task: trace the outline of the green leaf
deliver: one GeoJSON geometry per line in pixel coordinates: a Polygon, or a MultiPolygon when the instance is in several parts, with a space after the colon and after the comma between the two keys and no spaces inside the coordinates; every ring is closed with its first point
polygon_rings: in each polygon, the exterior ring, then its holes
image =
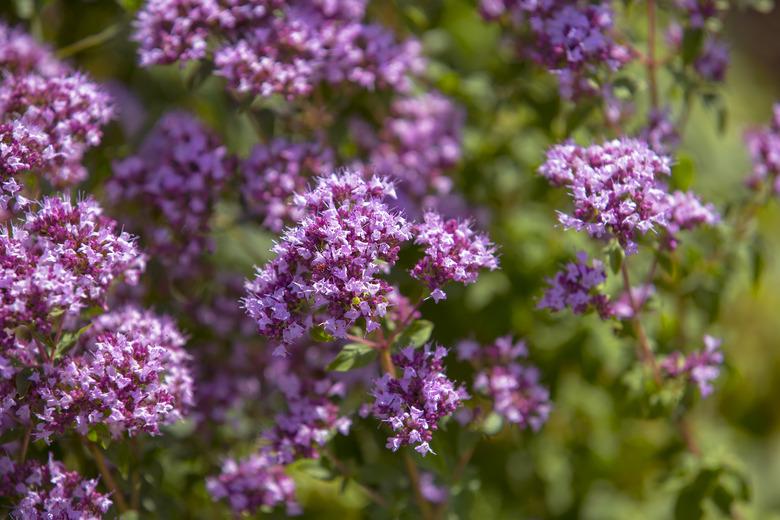
{"type": "Polygon", "coordinates": [[[311,328],[310,332],[310,336],[314,341],[319,342],[325,343],[334,341],[335,337],[329,333],[321,326],[316,326],[311,328]]]}
{"type": "Polygon", "coordinates": [[[619,273],[621,269],[625,254],[623,249],[616,241],[612,241],[605,249],[605,252],[608,256],[610,267],[614,274],[619,273]]]}
{"type": "Polygon", "coordinates": [[[144,0],[117,0],[118,3],[123,9],[132,14],[139,10],[144,0]]]}
{"type": "Polygon", "coordinates": [[[401,348],[409,346],[419,347],[426,343],[430,338],[434,327],[433,323],[427,320],[416,320],[409,325],[399,336],[395,342],[395,345],[401,348]]]}
{"type": "Polygon", "coordinates": [[[695,165],[693,159],[688,155],[682,153],[678,155],[676,163],[672,166],[672,188],[685,191],[691,188],[695,177],[695,165]]]}
{"type": "Polygon", "coordinates": [[[112,440],[111,435],[106,424],[99,423],[91,426],[86,437],[90,441],[100,445],[105,451],[110,445],[112,440]]]}
{"type": "Polygon", "coordinates": [[[684,31],[682,45],[682,57],[685,65],[691,65],[700,53],[704,39],[704,33],[702,29],[695,29],[689,28],[684,31]]]}
{"type": "Polygon", "coordinates": [[[377,354],[375,349],[367,345],[359,343],[350,343],[345,345],[339,353],[327,367],[327,370],[332,371],[343,372],[368,365],[375,359],[377,354]]]}
{"type": "Polygon", "coordinates": [[[92,322],[75,331],[69,331],[64,333],[61,338],[55,349],[55,359],[59,357],[74,345],[81,335],[91,328],[92,322]]]}
{"type": "Polygon", "coordinates": [[[15,382],[17,393],[19,397],[25,397],[31,385],[31,381],[30,378],[33,372],[33,369],[29,367],[25,367],[16,375],[15,382]]]}
{"type": "Polygon", "coordinates": [[[481,431],[487,435],[494,435],[500,432],[503,427],[504,422],[502,417],[496,412],[491,412],[484,420],[481,425],[481,431]]]}

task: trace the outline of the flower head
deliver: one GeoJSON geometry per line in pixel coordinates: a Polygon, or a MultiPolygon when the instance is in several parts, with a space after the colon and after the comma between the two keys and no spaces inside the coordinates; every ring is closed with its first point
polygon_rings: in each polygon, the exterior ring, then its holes
{"type": "Polygon", "coordinates": [[[469,360],[477,369],[474,380],[474,390],[490,398],[493,403],[493,410],[509,422],[523,428],[529,427],[535,431],[539,430],[546,421],[551,408],[548,390],[539,383],[539,371],[535,367],[520,363],[519,359],[527,357],[527,349],[524,341],[514,342],[510,336],[497,338],[493,344],[480,347],[472,342],[462,343],[459,347],[459,358],[469,360]]]}
{"type": "Polygon", "coordinates": [[[566,268],[547,280],[549,287],[538,304],[538,309],[546,308],[557,313],[568,307],[576,314],[583,314],[591,310],[596,310],[603,320],[607,318],[613,313],[608,296],[602,293],[599,287],[605,282],[606,276],[602,262],[594,259],[589,266],[587,262],[588,258],[586,252],[578,252],[576,261],[568,263],[566,268]]]}
{"type": "Polygon", "coordinates": [[[423,456],[432,451],[430,444],[434,432],[438,429],[440,420],[451,415],[467,397],[465,390],[456,386],[444,373],[443,360],[448,352],[442,347],[432,347],[428,344],[424,348],[416,349],[410,346],[392,357],[399,376],[386,374],[374,382],[372,393],[374,400],[372,414],[379,420],[388,424],[393,431],[393,436],[388,438],[387,447],[394,451],[404,445],[415,445],[415,450],[423,456]]]}
{"type": "Polygon", "coordinates": [[[87,520],[96,520],[104,517],[113,503],[108,496],[97,492],[97,479],[85,479],[73,471],[68,471],[62,463],[53,459],[50,454],[49,462],[43,464],[33,460],[22,463],[16,463],[6,456],[0,456],[0,495],[14,504],[13,508],[9,513],[12,518],[34,519],[39,518],[79,518],[87,520]]]}
{"type": "Polygon", "coordinates": [[[424,221],[415,227],[415,243],[424,246],[424,255],[411,270],[411,276],[426,283],[431,292],[431,296],[437,301],[447,298],[442,288],[449,280],[467,285],[475,282],[481,269],[495,270],[499,267],[495,247],[486,235],[474,232],[469,222],[453,219],[445,220],[436,212],[427,212],[424,216],[424,221]]]}
{"type": "Polygon", "coordinates": [[[247,284],[248,295],[244,302],[249,315],[256,320],[262,334],[290,345],[314,325],[319,325],[335,337],[344,337],[348,327],[361,318],[365,319],[367,331],[374,330],[386,312],[389,284],[377,276],[383,271],[380,262],[391,266],[396,262],[401,243],[411,238],[410,228],[404,218],[390,211],[383,199],[394,196],[393,185],[380,178],[366,180],[357,172],[344,172],[338,175],[320,178],[313,189],[296,197],[295,202],[303,215],[295,227],[287,229],[273,249],[276,257],[257,271],[256,278],[247,284]]]}
{"type": "Polygon", "coordinates": [[[702,397],[707,397],[712,393],[713,389],[712,383],[719,375],[724,358],[720,347],[722,343],[721,339],[707,335],[703,337],[704,349],[685,356],[679,352],[674,352],[665,359],[660,365],[666,376],[673,378],[685,377],[697,384],[702,397]]]}
{"type": "Polygon", "coordinates": [[[573,214],[559,213],[559,220],[565,228],[587,231],[594,238],[616,238],[629,254],[636,252],[638,236],[667,223],[667,194],[659,184],[659,176],[670,174],[669,159],[654,152],[643,142],[631,139],[620,139],[584,148],[570,143],[553,146],[548,152],[546,161],[538,171],[554,185],[568,187],[574,204],[573,214]]]}
{"type": "Polygon", "coordinates": [[[256,454],[239,461],[228,459],[223,463],[221,474],[208,479],[206,486],[208,491],[215,500],[227,499],[231,509],[238,513],[254,513],[262,507],[274,507],[282,504],[286,505],[288,514],[295,514],[301,511],[295,499],[295,483],[285,472],[283,467],[264,454],[256,454]]]}
{"type": "Polygon", "coordinates": [[[109,199],[116,204],[134,204],[144,213],[135,215],[130,222],[145,239],[147,249],[167,266],[177,266],[168,273],[178,277],[191,275],[201,255],[211,247],[209,221],[218,197],[232,170],[232,161],[216,136],[190,115],[182,112],[173,112],[164,116],[146,138],[137,154],[114,163],[114,174],[105,186],[109,199]]]}

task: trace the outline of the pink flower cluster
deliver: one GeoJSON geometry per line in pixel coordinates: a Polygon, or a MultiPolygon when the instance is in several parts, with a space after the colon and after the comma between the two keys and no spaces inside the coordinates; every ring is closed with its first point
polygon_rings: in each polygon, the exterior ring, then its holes
{"type": "Polygon", "coordinates": [[[73,204],[68,198],[48,197],[38,203],[34,203],[22,222],[0,229],[0,327],[4,332],[20,325],[30,325],[42,334],[52,329],[52,313],[63,313],[66,319],[76,318],[82,310],[93,305],[104,305],[107,290],[114,280],[121,279],[134,285],[145,267],[145,258],[136,247],[135,238],[124,232],[116,233],[116,222],[102,214],[102,210],[93,199],[85,199],[73,204]]]}
{"type": "Polygon", "coordinates": [[[437,302],[447,297],[442,288],[448,281],[455,281],[467,285],[476,281],[479,271],[483,269],[495,270],[499,267],[495,248],[486,235],[477,233],[471,229],[470,223],[453,219],[445,220],[437,213],[427,212],[422,223],[415,225],[415,243],[424,246],[424,255],[411,270],[412,277],[424,281],[431,291],[431,296],[437,302]]]}
{"type": "Polygon", "coordinates": [[[776,194],[780,194],[780,104],[774,104],[772,121],[767,127],[751,130],[745,133],[745,141],[753,163],[753,170],[747,181],[750,187],[757,190],[766,185],[776,194]]]}
{"type": "Polygon", "coordinates": [[[377,135],[366,131],[362,126],[355,131],[358,142],[370,151],[369,162],[376,173],[388,176],[398,181],[399,191],[422,201],[422,207],[430,205],[428,198],[450,193],[452,182],[447,174],[461,158],[461,136],[464,119],[463,110],[442,94],[434,92],[413,97],[403,97],[393,102],[390,113],[377,135]]]}
{"type": "Polygon", "coordinates": [[[300,508],[295,499],[295,483],[285,472],[284,467],[274,462],[272,458],[265,454],[257,453],[239,462],[233,459],[228,459],[223,463],[222,470],[219,476],[208,479],[206,486],[209,493],[216,500],[226,499],[234,511],[238,513],[253,513],[263,507],[272,507],[285,504],[289,515],[300,513],[300,508]]]}
{"type": "Polygon", "coordinates": [[[0,23],[0,67],[4,72],[0,80],[0,176],[4,194],[0,199],[3,208],[19,188],[11,178],[21,172],[36,171],[57,187],[76,183],[86,178],[86,171],[81,163],[86,150],[100,143],[102,136],[101,128],[113,117],[113,109],[106,93],[84,75],[76,72],[56,60],[48,50],[21,31],[0,23]]]}
{"type": "Polygon", "coordinates": [[[675,352],[668,356],[660,365],[662,370],[667,377],[674,378],[684,377],[697,384],[702,397],[706,397],[712,393],[713,389],[712,382],[720,375],[720,368],[724,360],[722,352],[720,348],[722,341],[718,338],[710,336],[704,336],[704,349],[685,356],[679,352],[675,352]]]}
{"type": "Polygon", "coordinates": [[[249,315],[257,321],[260,333],[289,345],[314,326],[319,325],[335,337],[344,337],[348,328],[362,317],[369,332],[377,328],[386,311],[389,284],[377,276],[382,272],[380,261],[392,265],[396,262],[400,245],[411,238],[410,226],[404,218],[390,211],[383,199],[395,196],[393,185],[377,177],[365,182],[358,172],[345,172],[338,176],[322,177],[312,190],[296,197],[295,203],[304,214],[296,226],[286,230],[281,240],[273,249],[276,257],[257,272],[256,278],[247,284],[248,296],[244,302],[249,315]]]}
{"type": "Polygon", "coordinates": [[[423,66],[419,43],[413,40],[399,44],[388,30],[380,26],[362,23],[366,1],[356,0],[341,2],[298,0],[286,2],[275,0],[260,3],[249,0],[155,0],[147,2],[136,18],[134,39],[140,43],[141,64],[146,65],[213,59],[217,75],[224,77],[235,91],[263,97],[280,94],[290,99],[309,94],[320,83],[342,84],[346,83],[370,90],[382,88],[405,90],[409,87],[408,73],[420,73],[423,66]]]}
{"type": "Polygon", "coordinates": [[[594,259],[589,266],[587,262],[589,256],[584,252],[578,252],[576,261],[568,263],[566,268],[547,280],[549,287],[536,307],[542,309],[546,308],[557,312],[569,307],[575,314],[583,314],[594,309],[603,320],[612,315],[613,311],[607,295],[602,293],[600,287],[606,281],[606,276],[602,262],[594,259]]]}
{"type": "Polygon", "coordinates": [[[616,43],[610,34],[614,23],[614,14],[609,2],[601,2],[550,0],[539,1],[517,0],[482,0],[479,8],[487,20],[503,19],[516,28],[526,32],[527,36],[521,46],[521,52],[537,63],[544,66],[558,77],[561,94],[568,99],[581,94],[593,94],[597,92],[590,80],[598,77],[602,68],[612,71],[617,70],[633,57],[628,49],[616,43]]]}
{"type": "Polygon", "coordinates": [[[539,383],[540,376],[537,368],[519,363],[519,359],[528,357],[527,347],[523,341],[514,342],[510,335],[495,340],[492,344],[481,346],[471,341],[462,342],[458,347],[458,357],[462,360],[468,360],[477,370],[473,386],[475,391],[490,398],[493,403],[493,410],[510,423],[515,424],[523,428],[529,427],[537,432],[548,418],[551,407],[548,390],[539,383]]]}
{"type": "Polygon", "coordinates": [[[136,154],[113,164],[114,173],[105,186],[110,202],[127,206],[133,204],[137,212],[130,221],[143,240],[147,250],[167,266],[177,266],[168,273],[181,278],[192,275],[199,258],[212,248],[209,223],[214,207],[224,185],[233,171],[233,161],[215,135],[189,114],[182,112],[173,112],[164,116],[150,133],[136,154]]]}
{"type": "Polygon", "coordinates": [[[281,232],[284,227],[298,220],[301,216],[300,208],[291,204],[294,193],[303,192],[311,178],[333,171],[333,152],[320,143],[294,143],[281,139],[277,139],[268,144],[259,144],[254,147],[249,158],[243,163],[243,183],[242,196],[250,212],[262,219],[263,226],[276,233],[281,232]]]}
{"type": "Polygon", "coordinates": [[[67,470],[64,464],[50,457],[48,462],[44,464],[34,461],[28,461],[24,463],[16,463],[7,456],[0,456],[0,496],[13,502],[15,506],[8,512],[11,518],[28,519],[37,519],[41,518],[98,520],[106,515],[112,503],[109,497],[96,491],[98,479],[84,479],[76,472],[67,470]]]}
{"type": "Polygon", "coordinates": [[[424,456],[428,453],[434,453],[430,445],[434,431],[438,429],[440,420],[451,415],[468,396],[464,389],[456,386],[444,373],[443,360],[447,353],[446,348],[427,345],[422,348],[407,347],[397,354],[393,355],[393,362],[401,375],[385,374],[374,382],[372,393],[374,400],[372,412],[377,419],[388,424],[395,434],[387,439],[387,447],[396,452],[402,445],[415,445],[415,451],[424,456]]]}
{"type": "Polygon", "coordinates": [[[653,151],[645,142],[633,139],[620,139],[585,148],[571,143],[553,146],[548,152],[546,161],[538,171],[554,185],[568,187],[574,203],[574,214],[559,212],[559,220],[565,228],[585,231],[594,238],[604,239],[615,238],[629,255],[636,252],[639,235],[658,230],[665,230],[669,236],[667,240],[672,248],[676,243],[676,232],[702,224],[714,224],[720,220],[713,206],[702,204],[693,193],[668,193],[660,177],[670,175],[669,159],[653,151]]]}

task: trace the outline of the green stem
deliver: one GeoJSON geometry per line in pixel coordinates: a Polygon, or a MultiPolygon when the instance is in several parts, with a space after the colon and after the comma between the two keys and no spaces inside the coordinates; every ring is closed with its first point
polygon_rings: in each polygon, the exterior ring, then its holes
{"type": "Polygon", "coordinates": [[[70,57],[83,51],[103,44],[112,39],[120,33],[121,29],[121,24],[114,24],[100,32],[86,37],[74,43],[62,48],[57,51],[57,57],[61,59],[70,57]]]}
{"type": "Polygon", "coordinates": [[[92,455],[107,487],[112,493],[111,497],[115,500],[116,505],[120,515],[129,510],[127,503],[121,491],[107,466],[104,456],[98,447],[93,443],[85,440],[84,443],[92,455]]]}
{"type": "Polygon", "coordinates": [[[638,340],[638,356],[651,368],[655,382],[660,385],[662,380],[660,371],[654,355],[650,346],[649,341],[639,316],[640,308],[632,292],[627,265],[625,259],[622,264],[621,269],[624,285],[633,313],[632,312],[631,322],[638,340]]]}

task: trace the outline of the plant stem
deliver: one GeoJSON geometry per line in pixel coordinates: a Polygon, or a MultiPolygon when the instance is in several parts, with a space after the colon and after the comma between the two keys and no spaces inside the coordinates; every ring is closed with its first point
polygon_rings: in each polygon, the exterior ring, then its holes
{"type": "Polygon", "coordinates": [[[351,341],[369,346],[376,348],[382,347],[376,342],[365,338],[350,334],[347,334],[345,337],[351,341]]]}
{"type": "Polygon", "coordinates": [[[689,451],[696,456],[700,456],[701,452],[697,442],[692,432],[688,419],[684,415],[678,420],[678,425],[681,435],[686,446],[689,451]]]}
{"type": "Polygon", "coordinates": [[[117,509],[121,515],[128,510],[128,505],[123,495],[106,464],[105,458],[99,448],[93,443],[85,440],[84,442],[93,457],[106,485],[112,493],[112,498],[115,498],[117,509]]]}
{"type": "Polygon", "coordinates": [[[121,28],[120,24],[114,24],[100,32],[86,37],[65,47],[58,50],[57,53],[57,57],[61,59],[66,58],[93,47],[99,46],[103,44],[118,35],[121,28]]]}
{"type": "Polygon", "coordinates": [[[639,317],[640,307],[636,301],[632,292],[627,265],[625,259],[622,264],[621,269],[624,285],[633,313],[631,320],[635,333],[638,339],[638,355],[652,370],[655,382],[660,385],[661,381],[661,375],[643,326],[639,317]]]}
{"type": "Polygon", "coordinates": [[[30,443],[31,437],[32,426],[29,426],[26,430],[25,435],[23,439],[21,450],[19,456],[19,462],[20,464],[25,462],[30,443]]]}
{"type": "Polygon", "coordinates": [[[658,107],[658,93],[656,73],[656,69],[657,65],[655,56],[656,38],[656,9],[655,0],[647,0],[648,37],[648,48],[646,64],[648,80],[650,92],[650,98],[651,108],[654,109],[658,107]]]}

